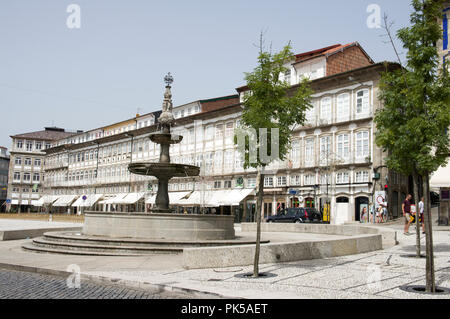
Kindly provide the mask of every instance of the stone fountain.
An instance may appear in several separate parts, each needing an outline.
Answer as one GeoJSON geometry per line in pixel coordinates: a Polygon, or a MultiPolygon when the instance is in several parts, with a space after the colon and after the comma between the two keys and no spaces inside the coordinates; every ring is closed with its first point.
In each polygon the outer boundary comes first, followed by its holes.
{"type": "Polygon", "coordinates": [[[154,207],[150,214],[137,212],[129,213],[116,213],[90,212],[85,214],[85,222],[83,230],[83,235],[96,236],[173,240],[229,240],[235,238],[234,223],[234,216],[179,214],[175,214],[170,208],[168,189],[169,180],[174,177],[194,177],[199,175],[201,169],[196,166],[172,163],[170,161],[170,146],[181,142],[183,137],[171,133],[171,128],[175,121],[172,111],[173,106],[172,101],[171,86],[173,79],[170,73],[163,78],[166,84],[161,114],[158,120],[158,131],[149,136],[151,141],[160,145],[160,156],[158,162],[138,162],[129,164],[128,169],[135,174],[149,176],[155,176],[158,180],[158,190],[154,207]]]}
{"type": "Polygon", "coordinates": [[[171,127],[174,122],[174,117],[172,111],[173,106],[172,102],[171,85],[173,82],[173,77],[169,74],[164,77],[166,84],[166,89],[162,106],[162,112],[158,120],[160,131],[149,136],[151,141],[160,145],[160,157],[158,163],[141,162],[129,164],[129,170],[134,174],[150,176],[155,176],[158,180],[158,190],[155,202],[155,208],[151,211],[162,213],[170,213],[169,205],[168,186],[168,181],[174,177],[189,177],[198,176],[200,172],[200,168],[196,166],[170,163],[170,145],[180,143],[184,137],[179,135],[171,134],[171,127]]]}

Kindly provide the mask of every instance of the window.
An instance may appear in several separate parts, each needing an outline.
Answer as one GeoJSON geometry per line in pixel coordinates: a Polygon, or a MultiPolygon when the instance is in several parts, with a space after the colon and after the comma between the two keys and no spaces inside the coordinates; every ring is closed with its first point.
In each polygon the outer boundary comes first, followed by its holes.
{"type": "Polygon", "coordinates": [[[239,170],[243,169],[243,155],[241,153],[237,152],[236,151],[235,158],[235,169],[239,170]]]}
{"type": "Polygon", "coordinates": [[[15,165],[21,165],[22,164],[22,160],[21,157],[16,157],[15,160],[15,165]]]}
{"type": "Polygon", "coordinates": [[[285,187],[287,184],[287,180],[286,176],[278,176],[277,179],[277,186],[281,187],[285,187]]]}
{"type": "Polygon", "coordinates": [[[247,183],[247,187],[250,188],[256,187],[256,178],[248,178],[247,183]]]}
{"type": "Polygon", "coordinates": [[[207,126],[205,130],[205,140],[212,140],[214,137],[214,127],[210,125],[211,126],[207,126]]]}
{"type": "Polygon", "coordinates": [[[275,186],[273,184],[273,177],[265,177],[264,180],[264,187],[271,187],[275,186]]]}
{"type": "Polygon", "coordinates": [[[46,143],[45,146],[46,150],[47,149],[51,148],[51,144],[50,143],[46,143]]]}
{"type": "Polygon", "coordinates": [[[320,117],[321,120],[326,122],[327,123],[331,122],[331,106],[332,100],[330,97],[326,97],[321,100],[320,117]]]}
{"type": "Polygon", "coordinates": [[[32,161],[31,158],[25,158],[24,163],[24,165],[29,166],[31,166],[32,161]]]}
{"type": "Polygon", "coordinates": [[[349,182],[349,173],[347,172],[341,172],[336,174],[336,183],[339,184],[348,184],[349,182]]]}
{"type": "Polygon", "coordinates": [[[225,151],[225,169],[229,169],[228,170],[232,169],[233,165],[233,150],[229,150],[225,151]]]}
{"type": "Polygon", "coordinates": [[[222,151],[216,151],[214,155],[214,167],[215,171],[220,171],[222,168],[223,159],[222,161],[223,154],[222,151]]]}
{"type": "Polygon", "coordinates": [[[205,154],[205,173],[210,174],[212,172],[213,158],[213,153],[211,152],[205,154]]]}
{"type": "Polygon", "coordinates": [[[33,193],[39,193],[39,189],[37,188],[32,188],[31,191],[33,193]]]}
{"type": "Polygon", "coordinates": [[[297,166],[300,162],[300,141],[296,140],[297,141],[293,141],[291,147],[291,162],[297,166]]]}
{"type": "Polygon", "coordinates": [[[24,173],[23,178],[24,181],[30,181],[31,179],[31,174],[29,173],[24,173]]]}
{"type": "Polygon", "coordinates": [[[16,181],[20,181],[21,176],[20,172],[14,172],[13,179],[16,181]]]}
{"type": "Polygon", "coordinates": [[[337,154],[340,158],[347,159],[349,158],[349,135],[347,134],[341,134],[343,135],[338,135],[337,140],[337,154]]]}
{"type": "Polygon", "coordinates": [[[234,124],[233,122],[230,122],[226,123],[226,128],[225,135],[226,137],[230,137],[233,136],[234,132],[234,124]]]}
{"type": "Polygon", "coordinates": [[[350,109],[350,94],[346,93],[342,94],[337,97],[337,117],[338,121],[344,121],[349,119],[350,109]]]}
{"type": "Polygon", "coordinates": [[[367,132],[360,132],[356,133],[356,157],[360,158],[369,156],[369,132],[365,131],[367,132]]]}
{"type": "Polygon", "coordinates": [[[369,181],[369,172],[367,171],[360,171],[355,173],[355,182],[358,183],[364,183],[369,181]]]}
{"type": "Polygon", "coordinates": [[[301,178],[300,175],[291,175],[290,178],[290,186],[299,186],[301,185],[300,180],[301,182],[301,178]]]}
{"type": "Polygon", "coordinates": [[[313,162],[314,162],[314,139],[310,138],[312,139],[307,139],[305,145],[305,161],[310,163],[313,162]]]}
{"type": "Polygon", "coordinates": [[[327,137],[322,137],[320,140],[320,155],[321,159],[325,162],[329,159],[330,153],[332,149],[331,148],[331,137],[329,136],[325,136],[327,137]]]}
{"type": "Polygon", "coordinates": [[[323,185],[331,184],[330,174],[328,174],[324,173],[326,174],[321,174],[320,177],[320,183],[323,185]]]}
{"type": "Polygon", "coordinates": [[[367,89],[363,89],[365,90],[358,91],[357,94],[356,113],[359,114],[364,114],[369,113],[369,90],[367,89]]]}
{"type": "Polygon", "coordinates": [[[287,70],[286,72],[285,70],[284,77],[284,81],[290,84],[291,82],[291,70],[287,70]]]}
{"type": "Polygon", "coordinates": [[[21,140],[17,140],[16,145],[16,146],[18,149],[22,149],[23,147],[23,141],[21,140]]]}
{"type": "Polygon", "coordinates": [[[202,167],[203,165],[203,155],[201,154],[197,154],[196,159],[196,161],[195,165],[199,167],[202,167]]]}
{"type": "Polygon", "coordinates": [[[307,124],[314,124],[315,122],[315,107],[313,104],[312,107],[307,110],[306,109],[305,118],[307,124]]]}
{"type": "Polygon", "coordinates": [[[232,181],[225,181],[224,183],[224,187],[225,189],[229,189],[232,188],[232,181]]]}
{"type": "Polygon", "coordinates": [[[220,189],[221,187],[221,181],[215,181],[214,184],[214,188],[216,189],[220,189]]]}
{"type": "Polygon", "coordinates": [[[36,142],[35,146],[36,150],[41,150],[42,148],[42,142],[36,142]]]}
{"type": "Polygon", "coordinates": [[[38,173],[33,173],[33,181],[38,182],[40,179],[40,174],[38,173]]]}
{"type": "Polygon", "coordinates": [[[222,139],[223,137],[223,124],[218,124],[217,126],[216,124],[215,131],[215,138],[218,139],[222,139]]]}
{"type": "Polygon", "coordinates": [[[315,183],[315,175],[309,174],[307,175],[305,175],[304,180],[304,185],[314,185],[315,183]]]}
{"type": "Polygon", "coordinates": [[[35,158],[34,162],[34,166],[41,166],[41,159],[37,158],[35,158]]]}
{"type": "Polygon", "coordinates": [[[32,151],[33,146],[33,142],[31,141],[26,141],[26,151],[32,151]]]}

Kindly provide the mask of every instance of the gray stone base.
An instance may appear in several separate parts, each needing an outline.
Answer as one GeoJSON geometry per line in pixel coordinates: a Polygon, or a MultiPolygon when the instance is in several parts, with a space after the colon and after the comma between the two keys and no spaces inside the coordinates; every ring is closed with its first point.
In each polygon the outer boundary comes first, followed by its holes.
{"type": "Polygon", "coordinates": [[[165,214],[131,213],[115,213],[93,212],[87,212],[85,215],[85,221],[82,233],[88,236],[101,236],[115,238],[167,239],[172,240],[227,240],[235,238],[234,223],[234,216],[210,215],[165,214]]]}

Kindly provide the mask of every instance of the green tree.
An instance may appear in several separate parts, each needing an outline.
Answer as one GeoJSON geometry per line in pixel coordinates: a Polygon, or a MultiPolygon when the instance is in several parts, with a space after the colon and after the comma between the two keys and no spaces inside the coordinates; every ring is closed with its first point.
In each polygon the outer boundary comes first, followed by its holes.
{"type": "MultiPolygon", "coordinates": [[[[397,34],[407,52],[407,59],[405,67],[392,72],[383,74],[380,84],[380,97],[384,105],[375,115],[375,122],[378,128],[376,139],[377,144],[387,152],[387,164],[389,168],[407,175],[412,175],[414,182],[414,197],[417,205],[419,198],[419,182],[421,178],[425,181],[426,212],[425,216],[426,232],[427,267],[427,291],[435,292],[431,210],[428,185],[429,175],[440,167],[446,164],[449,154],[449,138],[447,134],[447,129],[450,125],[450,87],[447,73],[439,70],[439,56],[435,45],[443,34],[438,21],[443,5],[443,1],[433,0],[412,0],[414,10],[411,16],[411,26],[400,29],[397,34]]],[[[416,236],[417,240],[417,255],[420,256],[420,228],[417,222],[416,236]]]]}
{"type": "Polygon", "coordinates": [[[263,201],[265,167],[274,161],[284,161],[290,149],[292,131],[296,126],[305,123],[305,111],[312,107],[311,102],[312,91],[309,85],[309,81],[305,79],[292,91],[289,83],[283,79],[287,69],[285,65],[294,59],[290,43],[278,53],[267,52],[263,47],[263,41],[261,36],[258,59],[258,63],[253,72],[245,74],[248,90],[244,97],[241,124],[241,128],[236,130],[235,141],[238,146],[245,168],[251,167],[258,169],[257,182],[257,200],[256,211],[257,233],[253,277],[259,277],[259,263],[261,228],[261,216],[263,201]]]}

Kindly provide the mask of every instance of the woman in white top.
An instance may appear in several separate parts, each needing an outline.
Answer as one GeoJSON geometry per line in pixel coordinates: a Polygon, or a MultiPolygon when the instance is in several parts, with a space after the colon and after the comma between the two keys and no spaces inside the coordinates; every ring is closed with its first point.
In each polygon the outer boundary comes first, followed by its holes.
{"type": "Polygon", "coordinates": [[[425,230],[424,215],[424,197],[421,197],[421,199],[419,203],[419,209],[420,217],[419,222],[421,222],[422,226],[422,233],[425,234],[425,230]]]}

